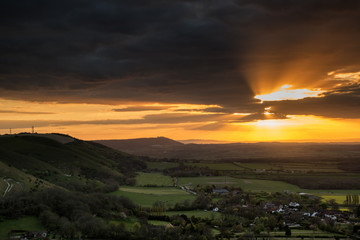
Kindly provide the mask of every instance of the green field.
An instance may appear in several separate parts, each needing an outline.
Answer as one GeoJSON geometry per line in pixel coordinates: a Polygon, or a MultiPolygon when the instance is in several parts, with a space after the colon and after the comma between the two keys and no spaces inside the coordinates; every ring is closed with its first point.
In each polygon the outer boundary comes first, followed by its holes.
{"type": "Polygon", "coordinates": [[[320,162],[316,163],[312,162],[286,162],[264,163],[259,162],[257,163],[250,163],[234,162],[238,167],[243,168],[247,170],[254,170],[252,171],[260,170],[264,170],[268,171],[271,170],[275,171],[279,170],[284,171],[290,171],[308,173],[306,172],[328,173],[341,173],[345,171],[339,169],[336,162],[320,162]]]}
{"type": "Polygon", "coordinates": [[[291,192],[301,192],[304,190],[294,185],[280,181],[263,180],[253,179],[239,179],[239,184],[242,189],[246,191],[255,191],[276,192],[282,192],[286,190],[287,190],[291,192]]]}
{"type": "Polygon", "coordinates": [[[178,185],[196,186],[197,185],[238,185],[239,183],[239,179],[231,177],[225,176],[214,176],[212,177],[182,177],[178,178],[178,185]]]}
{"type": "Polygon", "coordinates": [[[281,192],[287,190],[291,192],[298,192],[307,193],[322,197],[322,196],[326,196],[327,199],[331,199],[332,197],[336,200],[341,198],[342,199],[348,194],[360,194],[360,190],[322,190],[324,189],[315,190],[303,189],[295,185],[290,184],[282,181],[264,180],[254,179],[243,179],[230,177],[220,176],[214,177],[189,177],[179,178],[179,185],[195,186],[198,185],[215,185],[220,187],[227,185],[235,186],[239,186],[245,191],[250,191],[281,192]]]}
{"type": "Polygon", "coordinates": [[[173,186],[173,181],[171,177],[163,175],[164,174],[158,173],[150,173],[138,172],[136,178],[136,185],[139,186],[147,186],[145,185],[152,186],[173,186]]]}
{"type": "Polygon", "coordinates": [[[148,223],[153,225],[162,226],[166,226],[170,223],[169,222],[157,220],[149,220],[148,223]]]}
{"type": "Polygon", "coordinates": [[[124,227],[125,225],[126,230],[131,231],[133,230],[133,226],[137,221],[138,220],[134,217],[129,217],[124,220],[111,220],[107,222],[114,225],[124,224],[124,227]]]}
{"type": "Polygon", "coordinates": [[[179,164],[180,163],[172,162],[152,162],[148,161],[147,163],[146,161],[147,166],[149,169],[153,169],[164,170],[164,169],[177,167],[179,164]]]}
{"type": "Polygon", "coordinates": [[[41,224],[39,220],[35,217],[32,217],[28,216],[30,217],[25,217],[15,220],[7,220],[3,222],[0,222],[0,239],[6,239],[7,237],[8,232],[12,230],[23,230],[32,231],[45,230],[45,229],[41,224]]]}
{"type": "Polygon", "coordinates": [[[320,172],[336,173],[340,173],[344,172],[343,170],[339,169],[337,163],[333,162],[286,162],[284,163],[278,163],[272,164],[276,167],[280,169],[288,171],[307,172],[315,172],[322,173],[320,172]]]}
{"type": "Polygon", "coordinates": [[[201,168],[208,167],[209,169],[223,171],[242,171],[246,170],[244,168],[237,165],[233,163],[188,163],[185,165],[193,166],[201,168]]]}
{"type": "Polygon", "coordinates": [[[190,218],[190,217],[194,216],[199,218],[199,217],[203,218],[207,218],[212,219],[219,218],[221,214],[218,212],[209,211],[197,210],[193,210],[191,211],[167,211],[165,214],[168,216],[181,215],[183,214],[190,218]]]}
{"type": "Polygon", "coordinates": [[[235,162],[236,165],[245,169],[255,170],[259,169],[258,170],[266,169],[264,170],[280,170],[280,167],[271,164],[263,163],[245,163],[235,162]]]}
{"type": "Polygon", "coordinates": [[[242,179],[230,177],[222,176],[218,176],[214,177],[193,177],[179,178],[179,185],[186,185],[190,186],[203,185],[213,185],[222,186],[226,185],[239,186],[245,191],[255,191],[276,192],[282,192],[286,190],[293,192],[301,192],[304,190],[296,186],[280,181],[263,180],[253,179],[242,179]]]}
{"type": "Polygon", "coordinates": [[[195,196],[175,187],[137,187],[123,186],[118,189],[120,190],[110,193],[110,194],[127,197],[133,201],[136,204],[146,207],[151,207],[155,202],[159,201],[163,202],[167,206],[172,206],[176,203],[181,202],[188,200],[192,201],[197,197],[195,196]]]}

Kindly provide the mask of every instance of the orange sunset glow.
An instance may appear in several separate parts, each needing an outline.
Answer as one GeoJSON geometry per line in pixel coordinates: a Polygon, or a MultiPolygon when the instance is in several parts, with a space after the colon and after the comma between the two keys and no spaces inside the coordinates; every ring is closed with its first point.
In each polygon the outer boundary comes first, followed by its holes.
{"type": "Polygon", "coordinates": [[[360,0],[86,0],[3,0],[0,9],[0,239],[75,239],[144,240],[325,239],[329,240],[360,239],[360,0]]]}
{"type": "Polygon", "coordinates": [[[238,142],[279,141],[359,141],[360,130],[360,61],[358,57],[360,33],[356,29],[359,16],[354,9],[345,7],[342,12],[332,5],[313,9],[311,3],[298,3],[296,7],[290,6],[281,7],[260,1],[252,4],[230,1],[206,7],[194,2],[180,3],[176,6],[165,2],[156,5],[129,7],[129,14],[108,12],[111,7],[99,7],[91,6],[89,11],[78,12],[77,7],[68,19],[51,6],[45,14],[39,14],[35,10],[27,15],[6,15],[12,24],[3,29],[0,62],[0,134],[28,132],[34,127],[37,133],[57,132],[88,140],[105,139],[119,139],[164,136],[177,140],[198,139],[238,142]],[[307,18],[300,17],[302,11],[307,12],[307,18]],[[98,21],[89,13],[96,13],[98,21]],[[170,14],[166,9],[172,5],[170,14]]]}

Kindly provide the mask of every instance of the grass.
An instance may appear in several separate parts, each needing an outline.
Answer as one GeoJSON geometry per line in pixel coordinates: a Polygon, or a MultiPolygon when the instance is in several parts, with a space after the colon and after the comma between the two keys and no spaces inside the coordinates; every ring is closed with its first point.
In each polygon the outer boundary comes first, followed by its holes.
{"type": "Polygon", "coordinates": [[[148,161],[147,163],[146,161],[147,166],[149,169],[153,169],[164,170],[164,169],[177,167],[179,164],[180,163],[172,162],[152,162],[148,161]]]}
{"type": "Polygon", "coordinates": [[[184,177],[178,178],[178,184],[181,185],[195,186],[198,185],[238,185],[239,183],[239,179],[234,178],[226,176],[215,176],[211,177],[184,177]]]}
{"type": "Polygon", "coordinates": [[[12,230],[23,230],[32,231],[45,230],[45,229],[41,224],[39,220],[35,217],[30,216],[26,217],[25,217],[14,220],[7,220],[3,222],[0,222],[0,239],[6,239],[7,237],[8,232],[12,230]]]}
{"type": "MultiPolygon", "coordinates": [[[[0,192],[4,193],[5,189],[6,189],[7,185],[3,180],[3,178],[10,178],[15,182],[20,182],[24,184],[24,190],[30,190],[30,188],[35,186],[36,179],[37,178],[20,170],[14,167],[9,165],[2,162],[0,162],[0,180],[2,185],[0,186],[6,186],[2,188],[1,187],[2,191],[0,192]]],[[[44,180],[42,180],[43,183],[39,185],[41,189],[44,188],[51,187],[54,185],[44,180]]],[[[17,183],[14,187],[18,185],[17,183]]]]}
{"type": "Polygon", "coordinates": [[[190,217],[194,216],[198,218],[207,218],[212,219],[219,218],[221,214],[218,212],[209,211],[197,210],[193,210],[191,211],[167,211],[165,214],[168,216],[181,215],[183,214],[190,218],[190,217]]]}
{"type": "Polygon", "coordinates": [[[340,173],[344,172],[343,170],[339,169],[337,164],[333,162],[286,162],[284,163],[279,164],[281,163],[273,164],[280,169],[281,169],[289,171],[310,172],[319,172],[319,173],[323,172],[336,173],[340,173]]]}
{"type": "Polygon", "coordinates": [[[172,206],[176,203],[181,202],[188,200],[192,201],[197,197],[190,194],[180,189],[173,187],[139,187],[121,186],[119,190],[109,194],[120,196],[124,196],[130,199],[136,204],[146,207],[151,207],[155,202],[159,201],[163,202],[167,206],[172,206]]]}
{"type": "Polygon", "coordinates": [[[298,187],[294,185],[290,184],[280,181],[263,180],[253,179],[239,179],[239,184],[243,190],[248,191],[255,191],[276,192],[282,192],[286,190],[290,191],[291,192],[300,192],[303,190],[298,187]]]}
{"type": "Polygon", "coordinates": [[[237,165],[233,163],[188,163],[185,165],[195,166],[200,168],[203,167],[207,167],[213,170],[226,171],[244,171],[244,168],[237,165]]]}
{"type": "Polygon", "coordinates": [[[216,185],[220,186],[229,185],[233,185],[240,186],[243,190],[248,191],[254,191],[277,192],[281,192],[285,190],[288,190],[292,192],[299,192],[303,191],[297,186],[280,181],[263,180],[253,179],[242,179],[230,177],[222,176],[218,176],[214,177],[195,177],[179,178],[179,185],[188,185],[192,186],[201,185],[216,185]]]}
{"type": "Polygon", "coordinates": [[[144,186],[148,185],[155,186],[173,186],[173,182],[172,178],[168,176],[164,176],[163,174],[159,173],[146,173],[140,172],[137,174],[136,181],[136,185],[139,186],[144,186]]]}
{"type": "Polygon", "coordinates": [[[169,222],[157,220],[149,220],[148,223],[153,225],[162,226],[166,226],[170,223],[169,222]]]}
{"type": "Polygon", "coordinates": [[[245,163],[235,162],[234,164],[245,169],[249,169],[254,170],[258,169],[273,170],[279,170],[280,168],[274,165],[265,163],[245,163]]]}
{"type": "Polygon", "coordinates": [[[257,170],[257,169],[261,170],[263,169],[269,171],[269,170],[273,170],[278,171],[276,170],[288,171],[301,172],[308,173],[306,172],[327,173],[343,173],[344,171],[338,168],[338,166],[336,162],[286,162],[264,163],[258,162],[260,163],[248,163],[234,162],[237,166],[248,170],[257,170]]]}
{"type": "Polygon", "coordinates": [[[265,180],[255,179],[244,179],[231,177],[219,176],[214,177],[189,177],[179,178],[179,185],[186,185],[190,186],[203,185],[210,185],[225,186],[223,185],[239,186],[245,191],[253,191],[257,192],[261,191],[270,192],[282,192],[286,190],[293,192],[300,192],[307,193],[322,197],[325,196],[328,198],[332,197],[340,199],[341,196],[345,196],[348,194],[360,194],[360,190],[337,190],[321,189],[315,190],[303,189],[295,185],[291,184],[281,181],[265,180]]]}
{"type": "Polygon", "coordinates": [[[336,203],[340,204],[344,204],[345,199],[346,201],[346,196],[344,195],[339,196],[339,195],[323,195],[321,196],[323,201],[325,201],[333,199],[337,202],[336,203]]]}
{"type": "MultiPolygon", "coordinates": [[[[124,220],[111,220],[107,222],[114,225],[118,225],[122,223],[123,223],[127,231],[133,231],[133,226],[137,221],[138,220],[134,217],[132,217],[124,220]]],[[[169,225],[169,222],[157,220],[148,220],[148,223],[153,224],[151,225],[166,226],[168,223],[169,225]]]]}
{"type": "Polygon", "coordinates": [[[126,230],[131,231],[133,230],[133,226],[137,221],[138,220],[134,217],[130,217],[123,220],[112,220],[108,221],[109,224],[118,225],[122,223],[124,224],[126,230]]]}

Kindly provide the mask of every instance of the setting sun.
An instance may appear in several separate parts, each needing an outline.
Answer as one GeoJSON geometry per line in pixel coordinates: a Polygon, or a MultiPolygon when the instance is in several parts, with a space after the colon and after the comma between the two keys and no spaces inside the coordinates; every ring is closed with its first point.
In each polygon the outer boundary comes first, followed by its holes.
{"type": "Polygon", "coordinates": [[[313,90],[305,89],[289,89],[293,86],[289,85],[283,85],[280,90],[268,94],[260,95],[256,95],[254,98],[258,99],[262,101],[274,101],[291,100],[295,100],[302,99],[308,97],[320,97],[318,96],[325,91],[318,89],[313,90]]]}

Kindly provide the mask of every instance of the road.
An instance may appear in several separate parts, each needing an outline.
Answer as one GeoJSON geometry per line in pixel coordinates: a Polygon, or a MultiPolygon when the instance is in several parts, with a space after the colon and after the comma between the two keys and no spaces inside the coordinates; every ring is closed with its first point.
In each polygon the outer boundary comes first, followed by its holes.
{"type": "Polygon", "coordinates": [[[12,179],[4,179],[6,178],[3,179],[7,184],[8,185],[5,191],[4,192],[3,197],[5,197],[8,192],[10,192],[13,187],[13,183],[8,182],[12,179]]]}

